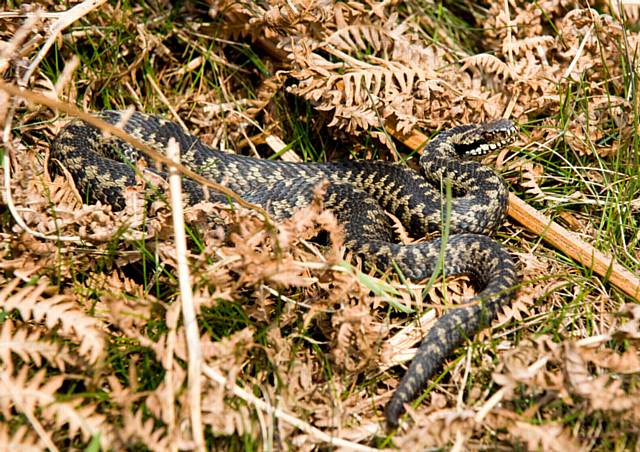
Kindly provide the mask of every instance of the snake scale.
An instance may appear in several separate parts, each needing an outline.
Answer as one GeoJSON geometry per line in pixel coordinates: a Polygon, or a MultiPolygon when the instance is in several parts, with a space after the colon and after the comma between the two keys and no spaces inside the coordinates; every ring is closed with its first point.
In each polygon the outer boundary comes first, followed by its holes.
{"type": "MultiPolygon", "coordinates": [[[[247,201],[263,207],[276,219],[284,219],[312,201],[315,187],[323,181],[329,181],[324,197],[324,205],[333,212],[344,229],[347,247],[376,267],[386,269],[394,264],[412,281],[431,277],[440,258],[446,275],[467,274],[480,292],[463,307],[448,310],[427,334],[385,410],[388,427],[396,427],[407,403],[413,400],[451,352],[464,341],[489,324],[501,305],[510,301],[517,279],[512,259],[499,243],[488,236],[503,222],[508,194],[504,181],[494,171],[468,158],[482,155],[511,143],[517,134],[512,122],[502,119],[475,125],[462,125],[442,132],[424,146],[420,162],[423,174],[401,165],[380,161],[349,161],[318,163],[292,163],[259,159],[218,151],[206,145],[174,123],[153,115],[134,113],[123,119],[123,112],[105,111],[99,115],[112,124],[124,124],[125,131],[161,152],[166,149],[169,139],[174,138],[180,146],[182,163],[208,179],[226,185],[247,201]],[[442,230],[444,207],[448,201],[450,210],[449,233],[443,254],[441,238],[415,244],[400,244],[395,241],[393,226],[385,212],[394,214],[414,236],[423,236],[442,230]],[[443,180],[451,184],[453,196],[449,201],[442,194],[443,180]]],[[[113,137],[105,137],[99,130],[80,121],[73,121],[60,132],[53,143],[51,156],[69,171],[81,191],[90,192],[90,196],[119,209],[124,206],[124,188],[137,184],[132,164],[144,156],[129,145],[113,137]]],[[[184,179],[183,186],[188,203],[195,203],[204,199],[226,201],[226,196],[211,192],[192,180],[184,179]]]]}

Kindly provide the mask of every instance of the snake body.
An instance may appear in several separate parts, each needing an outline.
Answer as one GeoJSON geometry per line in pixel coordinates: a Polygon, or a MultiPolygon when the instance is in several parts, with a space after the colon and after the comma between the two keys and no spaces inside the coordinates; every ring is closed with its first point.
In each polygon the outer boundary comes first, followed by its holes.
{"type": "MultiPolygon", "coordinates": [[[[515,125],[506,120],[459,126],[442,132],[426,144],[420,159],[423,174],[400,165],[379,161],[352,161],[317,163],[292,163],[258,159],[222,152],[209,147],[177,125],[158,116],[136,113],[124,117],[123,112],[105,111],[99,115],[111,124],[122,124],[126,132],[164,153],[170,139],[175,139],[180,147],[182,163],[206,178],[227,186],[247,201],[263,207],[276,219],[288,218],[299,208],[309,205],[313,198],[315,187],[323,181],[329,181],[324,197],[324,206],[333,211],[345,232],[347,247],[373,265],[384,270],[395,264],[406,277],[417,281],[431,276],[440,258],[447,275],[468,274],[480,292],[464,307],[451,309],[440,318],[423,340],[415,357],[387,406],[385,413],[388,427],[397,426],[405,404],[413,400],[428,380],[455,348],[489,324],[502,304],[509,302],[517,279],[513,261],[500,244],[488,236],[503,222],[508,194],[504,181],[492,170],[466,158],[484,154],[512,142],[515,137],[515,125]],[[415,237],[441,231],[444,206],[448,203],[450,213],[448,239],[444,247],[440,238],[421,243],[408,245],[395,243],[392,224],[385,212],[394,214],[415,237]],[[453,196],[449,201],[442,194],[443,181],[451,184],[453,196]]],[[[81,191],[88,191],[93,198],[109,204],[118,209],[124,207],[124,189],[137,183],[132,166],[142,155],[129,145],[113,137],[105,137],[99,130],[80,121],[75,121],[64,127],[53,142],[52,156],[70,172],[81,191]]],[[[182,183],[189,204],[205,199],[227,201],[226,196],[209,191],[196,182],[186,179],[182,183]]]]}

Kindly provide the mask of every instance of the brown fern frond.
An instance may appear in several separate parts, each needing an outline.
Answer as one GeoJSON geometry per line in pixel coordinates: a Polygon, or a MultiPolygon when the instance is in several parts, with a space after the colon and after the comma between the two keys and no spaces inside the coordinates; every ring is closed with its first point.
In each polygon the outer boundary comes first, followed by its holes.
{"type": "Polygon", "coordinates": [[[327,1],[309,0],[299,0],[295,1],[280,2],[279,6],[276,1],[271,3],[266,11],[261,17],[257,17],[252,20],[252,24],[264,24],[281,33],[285,33],[301,24],[322,22],[333,15],[331,2],[327,1]]]}
{"type": "Polygon", "coordinates": [[[521,167],[523,180],[521,184],[526,190],[526,192],[532,194],[536,199],[544,199],[544,193],[540,187],[539,181],[543,176],[543,167],[540,165],[535,165],[530,162],[525,162],[521,167]]]}
{"type": "Polygon", "coordinates": [[[276,75],[264,80],[258,88],[256,94],[256,99],[251,101],[250,107],[244,112],[246,116],[254,118],[270,103],[273,98],[281,89],[286,79],[282,74],[277,73],[276,75]]]}
{"type": "Polygon", "coordinates": [[[170,443],[165,429],[156,426],[156,421],[151,417],[147,418],[146,421],[142,419],[143,414],[143,410],[139,410],[133,415],[130,409],[124,410],[124,421],[122,429],[118,429],[116,433],[119,441],[122,442],[125,446],[132,445],[138,442],[144,444],[145,447],[153,451],[163,452],[169,450],[170,443]]]}
{"type": "Polygon", "coordinates": [[[36,435],[25,426],[20,427],[11,434],[10,428],[5,424],[0,424],[0,452],[9,452],[13,451],[28,452],[40,452],[45,449],[44,445],[36,435]]]}
{"type": "Polygon", "coordinates": [[[378,52],[391,48],[394,43],[394,38],[390,36],[388,32],[377,24],[352,24],[339,29],[326,38],[321,45],[330,44],[343,51],[352,51],[357,49],[363,51],[371,49],[378,52]]]}
{"type": "Polygon", "coordinates": [[[10,412],[14,406],[19,405],[21,410],[27,410],[33,412],[36,407],[41,406],[46,406],[55,402],[55,394],[62,384],[64,379],[63,375],[47,376],[46,369],[42,369],[35,374],[31,379],[28,379],[29,370],[28,366],[23,366],[15,377],[3,369],[0,373],[0,407],[5,414],[10,412]]]}
{"type": "Polygon", "coordinates": [[[503,54],[513,53],[517,55],[525,54],[537,48],[547,49],[557,44],[555,38],[551,36],[533,36],[518,40],[513,39],[511,40],[507,40],[503,43],[502,50],[503,54]]]}
{"type": "MultiPolygon", "coordinates": [[[[438,73],[439,68],[449,67],[457,58],[437,46],[429,46],[414,39],[407,21],[400,21],[396,12],[386,16],[367,12],[367,8],[349,4],[336,9],[334,29],[319,41],[312,33],[298,35],[282,41],[282,46],[297,69],[289,74],[298,81],[287,88],[289,92],[313,101],[316,109],[333,113],[331,125],[355,134],[380,123],[390,117],[401,118],[403,127],[408,129],[427,117],[439,124],[432,110],[440,110],[446,114],[452,109],[441,110],[438,103],[431,105],[432,91],[443,93],[443,81],[450,80],[449,86],[455,85],[459,76],[450,72],[444,76],[438,73]]],[[[464,99],[453,94],[443,97],[442,104],[454,99],[464,99]]]]}
{"type": "Polygon", "coordinates": [[[71,296],[57,293],[57,287],[50,286],[46,278],[42,278],[37,285],[23,284],[21,279],[15,278],[0,291],[0,305],[5,311],[18,310],[24,321],[33,320],[37,322],[42,322],[50,329],[60,326],[61,334],[79,343],[79,353],[94,363],[105,353],[104,335],[101,330],[99,321],[83,312],[71,296]]]}
{"type": "Polygon", "coordinates": [[[12,353],[18,355],[23,361],[27,362],[31,361],[38,367],[42,367],[43,361],[47,361],[64,371],[66,363],[71,363],[75,361],[70,355],[67,347],[49,340],[43,338],[44,331],[37,329],[32,329],[22,326],[16,329],[12,320],[6,319],[3,324],[0,333],[0,360],[9,372],[12,372],[13,366],[12,353]]]}
{"type": "Polygon", "coordinates": [[[99,434],[102,446],[107,447],[111,442],[111,438],[110,427],[104,415],[96,413],[96,407],[93,405],[82,405],[69,403],[58,402],[51,404],[42,411],[43,417],[54,420],[57,428],[59,429],[66,426],[69,437],[75,437],[79,435],[86,441],[99,434]]]}
{"type": "MultiPolygon", "coordinates": [[[[414,126],[422,112],[421,103],[429,99],[433,91],[443,92],[439,80],[428,80],[424,74],[402,64],[387,61],[381,66],[366,65],[366,67],[347,71],[342,75],[331,75],[327,77],[312,76],[304,79],[297,85],[289,86],[289,91],[317,102],[316,109],[323,111],[333,111],[333,118],[329,125],[344,129],[355,134],[363,129],[380,125],[381,120],[393,115],[399,118],[408,118],[407,127],[414,126]]],[[[313,70],[306,73],[311,76],[313,70]]]]}
{"type": "Polygon", "coordinates": [[[341,79],[343,90],[343,101],[345,106],[349,107],[353,105],[371,104],[370,100],[372,96],[377,97],[380,93],[382,88],[393,84],[388,82],[393,80],[393,74],[383,68],[366,68],[368,69],[347,72],[341,79]]]}
{"type": "Polygon", "coordinates": [[[365,130],[373,126],[380,126],[380,117],[370,108],[355,106],[348,107],[337,105],[334,114],[332,121],[328,125],[329,127],[334,126],[345,129],[348,132],[356,134],[361,130],[365,130]]]}
{"type": "Polygon", "coordinates": [[[65,375],[48,375],[44,368],[29,379],[29,368],[25,365],[15,377],[4,370],[0,374],[0,407],[4,413],[27,411],[32,413],[39,409],[39,414],[48,421],[53,423],[59,428],[67,425],[67,436],[72,437],[80,435],[85,441],[99,433],[103,447],[107,447],[110,443],[110,433],[104,416],[95,412],[95,406],[88,405],[82,406],[75,406],[70,403],[57,401],[57,392],[63,384],[65,375]]]}
{"type": "Polygon", "coordinates": [[[222,17],[220,30],[216,29],[216,32],[221,32],[223,36],[233,39],[243,38],[249,36],[256,38],[260,34],[256,28],[250,26],[249,21],[250,17],[254,15],[256,8],[263,13],[263,8],[258,8],[257,4],[251,6],[250,2],[221,0],[210,0],[209,16],[213,18],[222,17]]]}
{"type": "Polygon", "coordinates": [[[512,70],[509,65],[505,63],[493,55],[484,53],[485,54],[479,54],[467,57],[462,60],[463,62],[462,71],[470,67],[478,67],[482,69],[486,72],[492,75],[502,76],[506,78],[510,78],[515,81],[517,77],[512,70]]]}

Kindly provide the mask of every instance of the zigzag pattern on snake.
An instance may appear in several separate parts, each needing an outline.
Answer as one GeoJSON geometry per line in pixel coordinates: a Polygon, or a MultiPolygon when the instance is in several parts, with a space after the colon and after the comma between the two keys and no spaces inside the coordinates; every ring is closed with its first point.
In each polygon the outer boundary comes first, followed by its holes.
{"type": "MultiPolygon", "coordinates": [[[[182,163],[210,180],[226,185],[247,201],[261,206],[277,219],[288,218],[298,209],[309,204],[314,196],[314,188],[324,180],[329,181],[323,204],[333,212],[344,229],[347,248],[364,257],[368,264],[384,269],[395,263],[405,276],[417,281],[431,276],[439,259],[443,259],[444,272],[448,275],[468,274],[480,292],[464,307],[451,309],[442,316],[424,338],[415,357],[386,408],[387,426],[395,427],[405,409],[404,404],[413,400],[450,353],[464,341],[489,324],[501,305],[510,301],[517,279],[513,261],[500,244],[488,236],[503,222],[508,193],[504,182],[494,171],[466,158],[481,155],[507,145],[515,139],[515,126],[509,120],[498,120],[480,124],[458,126],[440,133],[425,146],[420,161],[423,175],[401,165],[378,161],[350,161],[319,163],[290,163],[258,159],[222,152],[209,147],[174,123],[157,116],[137,113],[123,118],[124,112],[106,111],[99,115],[112,124],[124,123],[124,131],[164,153],[170,138],[176,139],[180,147],[182,163]],[[396,244],[392,225],[385,211],[394,214],[415,237],[441,231],[443,207],[447,201],[441,193],[443,181],[450,182],[454,196],[450,201],[449,234],[443,257],[441,238],[410,245],[396,244]]],[[[79,189],[117,209],[124,206],[123,189],[136,184],[132,162],[145,157],[129,145],[115,138],[106,138],[99,130],[80,121],[73,121],[59,133],[52,146],[52,161],[57,160],[71,173],[79,189]]],[[[189,204],[205,199],[227,202],[227,197],[210,191],[193,181],[185,179],[182,184],[189,204]]],[[[151,169],[156,163],[148,162],[151,169]]]]}

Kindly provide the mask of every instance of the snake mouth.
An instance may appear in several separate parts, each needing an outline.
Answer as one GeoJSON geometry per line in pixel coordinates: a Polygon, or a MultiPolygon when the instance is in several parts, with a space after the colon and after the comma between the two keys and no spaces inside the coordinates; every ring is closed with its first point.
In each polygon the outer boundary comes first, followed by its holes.
{"type": "Polygon", "coordinates": [[[455,150],[458,155],[462,157],[473,157],[482,156],[504,147],[514,142],[517,137],[517,129],[512,121],[505,119],[500,119],[481,124],[476,129],[469,131],[465,137],[460,142],[455,144],[455,150]]]}

